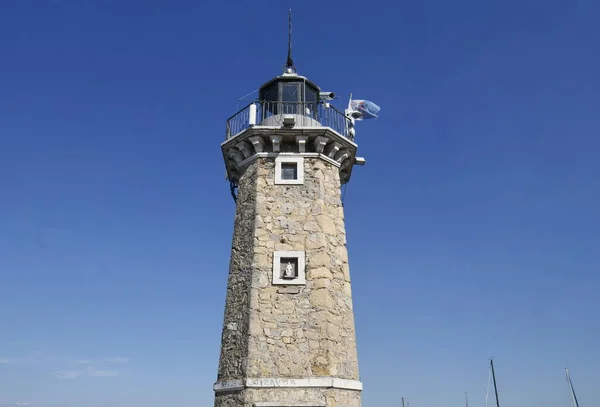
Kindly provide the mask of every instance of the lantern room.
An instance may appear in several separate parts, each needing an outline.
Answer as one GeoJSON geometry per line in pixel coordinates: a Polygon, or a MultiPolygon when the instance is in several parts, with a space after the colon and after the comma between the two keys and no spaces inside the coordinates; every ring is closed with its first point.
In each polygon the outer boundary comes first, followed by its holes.
{"type": "Polygon", "coordinates": [[[320,89],[317,85],[305,78],[294,73],[287,73],[278,76],[261,86],[259,93],[259,98],[262,105],[262,111],[261,124],[266,126],[271,125],[280,125],[282,115],[295,115],[298,122],[302,122],[306,126],[315,125],[319,125],[317,115],[320,89]]]}
{"type": "Polygon", "coordinates": [[[273,79],[261,86],[259,93],[260,100],[267,102],[292,103],[317,103],[320,89],[317,85],[303,77],[296,74],[284,74],[273,79]]]}

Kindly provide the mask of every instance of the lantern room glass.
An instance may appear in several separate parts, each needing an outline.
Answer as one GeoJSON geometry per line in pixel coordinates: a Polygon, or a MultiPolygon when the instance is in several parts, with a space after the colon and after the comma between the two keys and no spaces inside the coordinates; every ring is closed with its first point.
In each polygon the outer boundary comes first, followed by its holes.
{"type": "Polygon", "coordinates": [[[301,114],[316,118],[318,94],[318,89],[302,80],[277,80],[260,89],[260,99],[264,104],[263,111],[264,119],[273,115],[288,114],[301,114]]]}

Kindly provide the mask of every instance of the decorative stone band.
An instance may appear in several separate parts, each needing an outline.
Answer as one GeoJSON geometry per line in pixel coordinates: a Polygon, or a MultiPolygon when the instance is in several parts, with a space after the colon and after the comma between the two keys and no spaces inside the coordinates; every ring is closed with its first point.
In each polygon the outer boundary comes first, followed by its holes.
{"type": "Polygon", "coordinates": [[[216,382],[213,387],[215,392],[224,392],[242,390],[246,388],[331,388],[351,390],[362,391],[363,387],[362,383],[356,380],[352,380],[330,377],[314,377],[312,378],[251,378],[231,380],[216,382]]]}

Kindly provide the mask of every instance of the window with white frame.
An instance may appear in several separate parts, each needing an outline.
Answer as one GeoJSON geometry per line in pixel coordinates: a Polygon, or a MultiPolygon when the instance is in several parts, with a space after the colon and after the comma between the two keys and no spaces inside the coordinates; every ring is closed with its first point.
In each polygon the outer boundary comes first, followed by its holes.
{"type": "Polygon", "coordinates": [[[273,258],[273,284],[278,285],[304,285],[306,281],[305,276],[305,251],[275,251],[273,258]]]}
{"type": "Polygon", "coordinates": [[[303,157],[291,156],[280,156],[275,159],[275,184],[304,184],[304,165],[303,157]]]}

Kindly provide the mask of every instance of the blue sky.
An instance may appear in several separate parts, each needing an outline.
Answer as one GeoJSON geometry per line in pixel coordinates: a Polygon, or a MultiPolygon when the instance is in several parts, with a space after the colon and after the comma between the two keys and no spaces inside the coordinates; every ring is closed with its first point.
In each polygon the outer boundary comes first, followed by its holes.
{"type": "Polygon", "coordinates": [[[402,395],[415,407],[462,406],[468,388],[471,406],[483,407],[490,355],[496,358],[501,403],[513,407],[567,407],[569,398],[562,368],[568,363],[582,407],[598,403],[594,391],[600,380],[600,216],[600,114],[599,2],[595,1],[472,1],[366,2],[269,1],[5,0],[0,3],[0,396],[1,406],[127,407],[212,406],[234,213],[219,149],[227,118],[243,105],[236,100],[279,73],[285,61],[287,8],[294,9],[294,57],[298,70],[328,91],[372,100],[382,107],[380,119],[358,123],[357,143],[368,164],[355,170],[345,196],[345,203],[364,406],[399,406],[402,395]]]}

